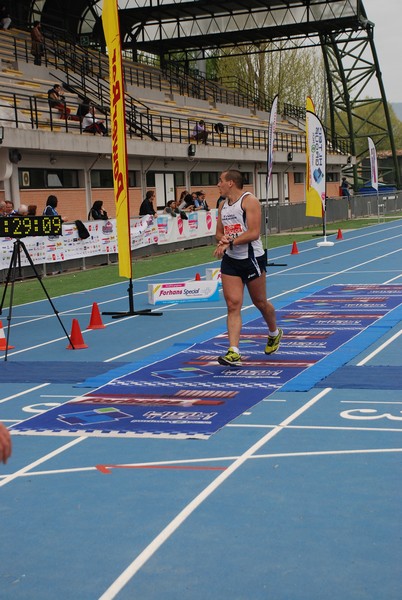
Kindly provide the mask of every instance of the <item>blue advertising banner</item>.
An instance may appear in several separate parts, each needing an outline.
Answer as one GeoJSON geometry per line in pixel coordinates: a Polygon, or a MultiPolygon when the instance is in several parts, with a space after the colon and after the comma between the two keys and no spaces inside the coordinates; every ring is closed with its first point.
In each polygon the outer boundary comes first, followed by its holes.
{"type": "Polygon", "coordinates": [[[266,341],[266,326],[261,318],[244,325],[240,344],[243,363],[241,367],[222,367],[217,362],[217,357],[226,351],[228,345],[227,334],[222,334],[186,349],[170,357],[141,368],[129,374],[116,378],[95,390],[12,427],[12,432],[29,434],[137,437],[165,437],[206,439],[248,409],[281,388],[284,384],[310,368],[341,346],[378,321],[402,303],[402,285],[335,285],[298,300],[277,311],[278,321],[285,331],[280,350],[273,357],[263,354],[266,341]]]}

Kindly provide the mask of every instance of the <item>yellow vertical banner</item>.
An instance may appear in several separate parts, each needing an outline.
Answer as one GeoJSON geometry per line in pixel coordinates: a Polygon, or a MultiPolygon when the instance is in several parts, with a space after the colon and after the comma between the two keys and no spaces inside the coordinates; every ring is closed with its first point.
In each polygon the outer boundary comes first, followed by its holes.
{"type": "Polygon", "coordinates": [[[127,146],[125,120],[124,86],[120,35],[117,0],[103,0],[102,21],[109,58],[110,106],[112,137],[112,150],[113,172],[119,263],[119,275],[123,277],[132,278],[130,222],[127,157],[127,146]]]}
{"type": "Polygon", "coordinates": [[[306,103],[306,216],[322,218],[325,207],[326,185],[326,162],[325,133],[322,125],[315,113],[315,109],[313,101],[308,97],[306,103]]]}

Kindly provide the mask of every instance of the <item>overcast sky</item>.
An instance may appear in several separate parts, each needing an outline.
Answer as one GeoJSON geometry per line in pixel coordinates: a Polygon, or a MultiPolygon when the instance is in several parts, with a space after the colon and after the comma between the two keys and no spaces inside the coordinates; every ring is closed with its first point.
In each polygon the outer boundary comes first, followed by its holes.
{"type": "MultiPolygon", "coordinates": [[[[383,81],[388,102],[402,102],[402,79],[401,72],[402,50],[402,36],[401,32],[402,20],[402,0],[363,0],[363,4],[366,10],[368,19],[375,23],[374,34],[374,38],[375,46],[379,60],[383,81]]],[[[367,88],[367,96],[378,95],[378,86],[373,89],[367,88]]]]}

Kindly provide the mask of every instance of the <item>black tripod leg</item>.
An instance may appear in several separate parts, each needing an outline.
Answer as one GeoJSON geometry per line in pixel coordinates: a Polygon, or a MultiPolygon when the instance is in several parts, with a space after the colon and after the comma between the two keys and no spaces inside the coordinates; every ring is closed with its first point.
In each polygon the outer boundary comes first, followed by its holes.
{"type": "Polygon", "coordinates": [[[10,337],[11,327],[12,311],[13,307],[14,289],[17,268],[20,264],[19,255],[19,250],[16,243],[14,244],[12,256],[10,264],[10,275],[11,285],[10,298],[9,311],[7,319],[8,323],[7,329],[6,344],[5,352],[4,361],[8,361],[8,353],[10,337]]]}
{"type": "Polygon", "coordinates": [[[58,312],[53,302],[46,289],[40,276],[24,243],[20,240],[15,243],[18,243],[22,249],[32,269],[44,292],[52,308],[54,313],[58,320],[73,350],[74,346],[67,331],[64,326],[62,322],[58,312]]]}
{"type": "Polygon", "coordinates": [[[10,262],[5,281],[4,288],[0,305],[0,314],[1,316],[2,312],[6,295],[7,289],[11,279],[11,276],[13,272],[13,267],[16,261],[16,257],[18,250],[16,247],[16,244],[13,245],[13,250],[10,262]]]}

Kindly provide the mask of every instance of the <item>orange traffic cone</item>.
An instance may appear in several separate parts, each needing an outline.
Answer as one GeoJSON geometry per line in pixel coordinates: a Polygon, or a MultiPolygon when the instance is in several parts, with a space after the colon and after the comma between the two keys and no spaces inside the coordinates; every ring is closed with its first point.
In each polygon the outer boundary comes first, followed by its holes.
{"type": "Polygon", "coordinates": [[[336,239],[339,240],[343,239],[343,237],[341,229],[338,229],[338,231],[336,239]]]}
{"type": "Polygon", "coordinates": [[[298,254],[299,252],[298,250],[296,241],[294,241],[292,247],[291,254],[298,254]]]}
{"type": "Polygon", "coordinates": [[[201,277],[199,273],[196,273],[195,277],[195,281],[201,281],[201,277]]]}
{"type": "Polygon", "coordinates": [[[98,305],[95,301],[92,306],[92,311],[91,313],[90,322],[87,328],[88,329],[101,329],[106,327],[103,323],[101,317],[98,305]]]}
{"type": "Polygon", "coordinates": [[[77,319],[72,319],[72,327],[70,336],[71,344],[67,345],[67,349],[84,349],[88,347],[84,342],[81,330],[77,319]]]}
{"type": "Polygon", "coordinates": [[[15,347],[7,344],[5,335],[2,323],[0,320],[0,351],[4,351],[9,349],[13,349],[15,347]]]}

